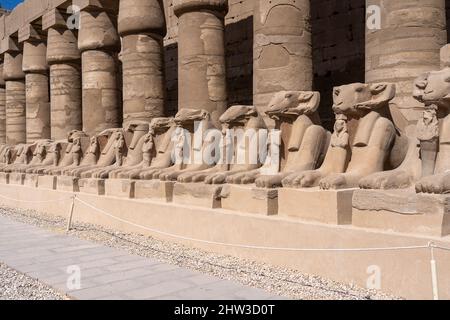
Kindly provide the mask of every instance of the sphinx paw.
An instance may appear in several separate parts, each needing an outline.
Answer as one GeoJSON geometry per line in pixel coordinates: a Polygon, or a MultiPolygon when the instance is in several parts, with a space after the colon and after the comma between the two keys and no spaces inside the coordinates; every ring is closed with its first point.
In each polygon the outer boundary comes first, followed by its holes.
{"type": "Polygon", "coordinates": [[[335,190],[343,188],[347,186],[347,182],[345,176],[342,174],[334,174],[329,176],[322,179],[319,183],[320,188],[323,190],[335,190]]]}

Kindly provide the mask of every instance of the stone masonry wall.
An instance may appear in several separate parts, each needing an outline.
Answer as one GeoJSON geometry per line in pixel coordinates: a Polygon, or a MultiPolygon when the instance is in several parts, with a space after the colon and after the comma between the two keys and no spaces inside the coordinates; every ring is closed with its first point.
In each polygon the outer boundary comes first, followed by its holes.
{"type": "MultiPolygon", "coordinates": [[[[365,0],[313,0],[311,4],[311,11],[313,35],[314,77],[314,88],[322,93],[322,99],[321,114],[325,124],[328,128],[333,121],[331,107],[331,94],[333,85],[338,85],[351,82],[364,82],[364,42],[365,0]]],[[[226,18],[226,29],[225,40],[226,44],[228,88],[228,105],[239,104],[252,104],[253,38],[253,12],[254,0],[229,0],[229,12],[226,18]]],[[[177,107],[177,19],[173,12],[172,0],[164,0],[168,31],[165,41],[165,54],[167,97],[168,103],[167,108],[170,114],[174,114],[177,107]]]]}

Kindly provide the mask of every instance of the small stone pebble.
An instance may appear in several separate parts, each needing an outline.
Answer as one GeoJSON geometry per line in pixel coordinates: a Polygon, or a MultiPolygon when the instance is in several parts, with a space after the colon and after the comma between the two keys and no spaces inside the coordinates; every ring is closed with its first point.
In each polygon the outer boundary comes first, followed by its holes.
{"type": "MultiPolygon", "coordinates": [[[[213,253],[172,242],[159,240],[152,237],[137,234],[125,233],[90,224],[76,222],[69,234],[73,236],[123,250],[136,255],[154,258],[160,261],[211,275],[221,279],[235,281],[247,286],[263,289],[275,295],[292,299],[305,300],[384,300],[401,299],[378,291],[361,288],[353,285],[340,283],[315,276],[302,273],[298,271],[279,267],[220,254],[213,253]]],[[[0,215],[7,216],[15,220],[47,229],[56,232],[65,233],[66,223],[65,218],[14,208],[0,207],[0,215]]]]}
{"type": "Polygon", "coordinates": [[[59,293],[50,287],[34,279],[16,271],[1,263],[0,264],[0,300],[66,300],[67,297],[59,293]]]}

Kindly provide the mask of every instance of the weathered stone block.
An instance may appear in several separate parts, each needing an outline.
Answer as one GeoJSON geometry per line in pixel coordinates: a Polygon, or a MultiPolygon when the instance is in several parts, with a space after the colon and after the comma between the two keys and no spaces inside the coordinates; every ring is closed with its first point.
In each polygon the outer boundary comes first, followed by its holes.
{"type": "Polygon", "coordinates": [[[91,178],[83,178],[85,179],[80,179],[78,182],[80,192],[98,195],[105,195],[105,180],[103,179],[91,178]]]}
{"type": "Polygon", "coordinates": [[[56,190],[57,186],[57,178],[56,176],[46,175],[39,175],[38,178],[38,187],[41,188],[47,189],[56,190]]]}
{"type": "Polygon", "coordinates": [[[32,187],[36,188],[38,185],[38,179],[39,175],[35,174],[25,174],[24,181],[24,183],[23,183],[25,186],[32,187]]]}
{"type": "Polygon", "coordinates": [[[58,177],[57,178],[57,189],[59,190],[73,192],[78,192],[80,191],[78,181],[79,183],[79,178],[70,176],[60,176],[58,177]]]}
{"type": "Polygon", "coordinates": [[[278,192],[278,214],[282,216],[288,216],[330,224],[342,225],[351,224],[352,220],[352,197],[355,189],[335,190],[320,190],[319,188],[303,189],[280,188],[278,192]]]}
{"type": "Polygon", "coordinates": [[[353,225],[360,227],[394,231],[398,232],[440,237],[445,236],[450,234],[450,195],[436,195],[416,194],[412,188],[405,190],[359,190],[355,191],[353,199],[353,225]]]}
{"type": "Polygon", "coordinates": [[[9,173],[0,172],[0,184],[9,184],[9,173]]]}
{"type": "Polygon", "coordinates": [[[276,215],[278,212],[278,189],[265,189],[257,188],[254,186],[228,185],[224,185],[221,193],[222,201],[222,208],[230,210],[251,213],[265,215],[276,215]]]}
{"type": "Polygon", "coordinates": [[[125,179],[108,179],[106,180],[105,181],[105,194],[108,196],[113,196],[125,198],[134,198],[135,194],[135,182],[137,181],[125,179]]]}
{"type": "Polygon", "coordinates": [[[18,173],[14,172],[9,174],[9,184],[19,185],[23,185],[24,183],[25,178],[25,174],[23,173],[18,173]]]}
{"type": "Polygon", "coordinates": [[[221,208],[221,196],[222,186],[216,185],[208,185],[201,183],[177,183],[174,185],[173,196],[173,202],[178,204],[198,206],[202,207],[211,208],[221,208]]]}
{"type": "Polygon", "coordinates": [[[173,196],[173,191],[175,183],[171,181],[149,180],[140,180],[135,182],[135,199],[147,199],[160,200],[166,202],[172,202],[173,196]]]}

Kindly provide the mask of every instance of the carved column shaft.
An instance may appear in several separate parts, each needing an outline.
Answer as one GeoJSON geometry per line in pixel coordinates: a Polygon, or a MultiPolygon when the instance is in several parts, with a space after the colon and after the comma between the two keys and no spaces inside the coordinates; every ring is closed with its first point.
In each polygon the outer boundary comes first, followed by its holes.
{"type": "MultiPolygon", "coordinates": [[[[397,94],[392,103],[395,121],[397,126],[403,130],[408,124],[415,123],[420,116],[422,105],[412,98],[413,82],[416,77],[425,72],[440,69],[440,48],[447,43],[445,0],[428,0],[423,4],[417,1],[411,0],[394,1],[388,0],[366,0],[367,6],[374,5],[380,9],[381,28],[370,30],[366,27],[366,83],[390,82],[397,84],[397,94]]],[[[377,18],[377,12],[369,12],[369,22],[377,18]]]]}
{"type": "Polygon", "coordinates": [[[114,15],[105,11],[100,8],[94,9],[88,8],[82,10],[80,19],[81,27],[79,31],[78,43],[78,47],[82,53],[82,83],[83,119],[83,130],[89,135],[95,135],[106,129],[119,127],[121,124],[121,115],[118,84],[117,52],[119,51],[120,43],[116,28],[114,15]]]}
{"type": "Polygon", "coordinates": [[[46,43],[42,41],[30,40],[24,42],[24,52],[22,69],[26,75],[26,131],[27,143],[32,143],[40,139],[50,139],[50,107],[49,84],[48,66],[46,57],[47,51],[46,43]]]}
{"type": "Polygon", "coordinates": [[[81,56],[77,44],[77,36],[75,32],[66,28],[52,28],[48,29],[47,57],[50,68],[51,115],[51,137],[55,140],[65,139],[71,130],[81,130],[82,126],[81,69],[80,62],[81,56]]]}
{"type": "Polygon", "coordinates": [[[253,79],[254,105],[259,108],[264,110],[275,93],[284,90],[291,91],[312,90],[313,77],[312,56],[312,45],[310,19],[310,0],[275,0],[271,1],[261,0],[255,0],[254,29],[253,79]]]}
{"type": "Polygon", "coordinates": [[[212,115],[213,121],[218,124],[218,119],[227,107],[227,94],[224,37],[224,17],[228,9],[228,2],[224,0],[179,0],[174,2],[174,12],[179,17],[178,34],[178,56],[179,108],[202,109],[209,111],[212,115]]]}
{"type": "Polygon", "coordinates": [[[22,52],[6,52],[4,56],[4,62],[3,77],[5,81],[6,101],[6,140],[7,144],[14,145],[22,143],[26,143],[26,105],[25,90],[25,75],[22,70],[22,64],[23,56],[22,52]]]}
{"type": "Polygon", "coordinates": [[[129,122],[135,120],[150,121],[156,117],[164,116],[164,100],[165,94],[163,48],[163,38],[166,32],[164,13],[159,1],[155,0],[120,0],[118,23],[118,30],[122,38],[122,46],[121,57],[123,73],[123,113],[124,127],[129,122]]]}
{"type": "Polygon", "coordinates": [[[0,144],[6,144],[6,97],[5,82],[3,79],[3,63],[1,63],[0,66],[0,144]]]}

